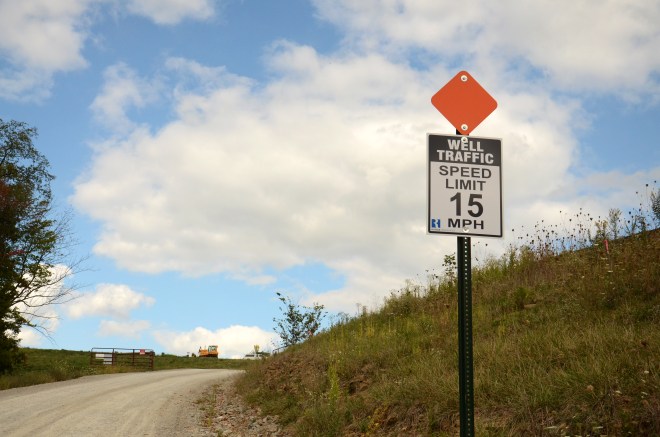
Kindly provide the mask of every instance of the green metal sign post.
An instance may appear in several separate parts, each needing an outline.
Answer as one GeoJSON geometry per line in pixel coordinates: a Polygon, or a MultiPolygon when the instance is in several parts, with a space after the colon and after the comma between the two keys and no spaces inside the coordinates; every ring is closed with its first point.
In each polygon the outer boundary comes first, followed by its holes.
{"type": "Polygon", "coordinates": [[[458,320],[459,356],[459,387],[460,409],[460,437],[474,437],[474,408],[472,326],[472,289],[471,266],[471,237],[457,237],[458,320]]]}
{"type": "Polygon", "coordinates": [[[474,408],[472,308],[471,238],[465,235],[502,237],[501,154],[501,141],[497,139],[468,137],[472,130],[479,124],[497,107],[497,103],[476,81],[467,71],[461,71],[432,97],[432,103],[450,122],[456,129],[456,137],[428,134],[428,197],[427,232],[431,233],[457,235],[458,335],[459,403],[460,413],[460,437],[475,437],[474,408]]]}

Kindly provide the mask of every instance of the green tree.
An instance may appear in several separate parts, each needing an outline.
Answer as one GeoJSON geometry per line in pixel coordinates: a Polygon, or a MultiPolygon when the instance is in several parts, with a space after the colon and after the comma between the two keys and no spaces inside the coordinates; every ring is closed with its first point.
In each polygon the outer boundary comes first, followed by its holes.
{"type": "Polygon", "coordinates": [[[49,316],[41,310],[51,304],[65,302],[71,296],[71,289],[64,286],[64,281],[78,264],[66,266],[63,262],[71,245],[67,214],[55,220],[50,185],[54,177],[50,174],[48,161],[34,146],[32,141],[37,135],[36,129],[16,121],[5,122],[0,118],[0,373],[12,370],[12,365],[18,358],[18,334],[22,326],[32,326],[46,333],[44,322],[49,316]]]}
{"type": "Polygon", "coordinates": [[[324,306],[316,303],[311,307],[302,306],[292,302],[290,297],[284,297],[281,293],[275,292],[283,305],[279,307],[283,314],[283,318],[279,319],[275,318],[273,320],[277,324],[275,330],[282,340],[285,347],[299,343],[312,336],[319,330],[322,321],[326,314],[324,310],[324,306]]]}

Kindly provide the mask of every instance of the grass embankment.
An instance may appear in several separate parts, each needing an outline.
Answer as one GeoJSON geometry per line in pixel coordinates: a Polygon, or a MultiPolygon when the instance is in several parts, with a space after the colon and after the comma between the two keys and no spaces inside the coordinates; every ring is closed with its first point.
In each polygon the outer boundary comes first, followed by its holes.
{"type": "MultiPolygon", "coordinates": [[[[549,435],[660,435],[660,232],[645,232],[609,243],[606,249],[602,240],[570,247],[551,230],[538,233],[526,244],[473,270],[473,309],[475,426],[477,435],[549,435]]],[[[389,297],[381,310],[345,320],[302,344],[254,365],[240,381],[239,391],[268,414],[276,414],[289,429],[302,436],[376,435],[381,436],[422,435],[456,435],[459,418],[457,347],[457,295],[450,268],[444,277],[431,276],[427,285],[409,285],[389,297]]]]}
{"type": "MultiPolygon", "coordinates": [[[[26,361],[11,374],[5,375],[0,375],[0,390],[5,389],[73,379],[89,375],[128,372],[137,371],[130,367],[121,367],[98,365],[90,365],[90,351],[51,350],[26,348],[22,350],[26,356],[26,361]]],[[[180,357],[166,354],[154,356],[154,370],[161,370],[190,368],[213,369],[243,369],[249,364],[244,360],[180,357]]]]}

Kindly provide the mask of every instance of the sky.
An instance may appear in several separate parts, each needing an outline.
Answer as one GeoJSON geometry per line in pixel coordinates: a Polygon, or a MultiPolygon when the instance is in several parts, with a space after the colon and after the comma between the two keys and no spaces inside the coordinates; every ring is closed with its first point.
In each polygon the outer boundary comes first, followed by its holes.
{"type": "MultiPolygon", "coordinates": [[[[48,336],[26,327],[20,334],[22,346],[79,350],[101,347],[145,348],[183,355],[209,344],[218,344],[221,357],[240,357],[257,345],[267,351],[277,344],[273,318],[281,317],[276,291],[301,305],[324,304],[330,321],[342,313],[354,315],[364,307],[375,310],[391,292],[406,286],[406,281],[424,283],[429,272],[441,271],[444,255],[455,252],[455,237],[426,234],[427,133],[453,134],[455,129],[431,104],[431,97],[460,70],[467,70],[498,101],[498,108],[470,134],[502,139],[503,217],[505,230],[558,221],[581,208],[599,216],[614,207],[624,209],[639,203],[637,192],[660,178],[660,2],[646,0],[594,2],[563,0],[515,1],[371,0],[0,0],[0,119],[22,121],[39,129],[35,145],[48,159],[56,179],[52,184],[57,211],[71,211],[70,229],[77,242],[70,259],[85,259],[67,283],[75,300],[43,309],[48,336]]],[[[472,238],[479,249],[497,257],[516,236],[506,230],[503,239],[472,238]]]]}

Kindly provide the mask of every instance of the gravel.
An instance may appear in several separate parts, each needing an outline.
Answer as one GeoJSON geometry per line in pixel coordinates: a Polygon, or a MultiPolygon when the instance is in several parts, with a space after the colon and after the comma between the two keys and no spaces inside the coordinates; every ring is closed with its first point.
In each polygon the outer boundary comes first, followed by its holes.
{"type": "MultiPolygon", "coordinates": [[[[214,387],[204,393],[203,397],[212,397],[211,390],[215,391],[215,407],[212,413],[207,415],[207,425],[204,430],[207,436],[238,437],[288,437],[292,436],[278,425],[277,418],[272,416],[264,416],[259,409],[247,405],[236,392],[233,383],[237,375],[221,381],[214,387]]],[[[202,419],[202,424],[206,421],[202,419]]]]}

